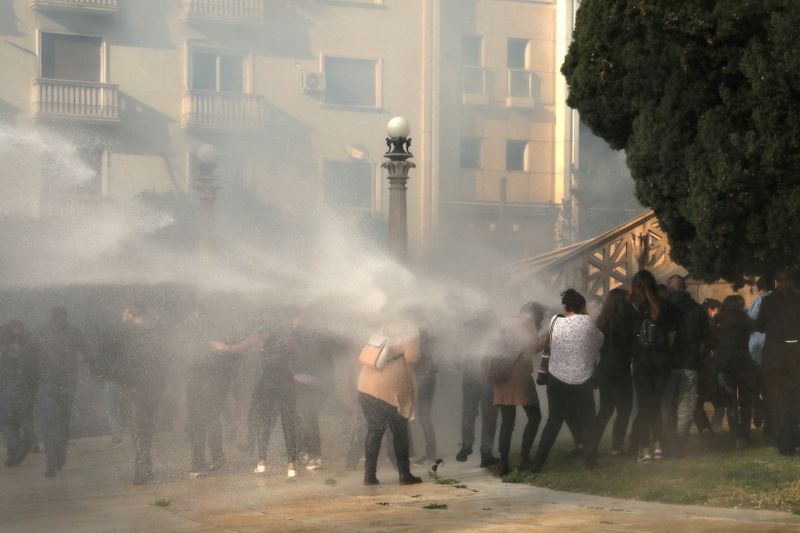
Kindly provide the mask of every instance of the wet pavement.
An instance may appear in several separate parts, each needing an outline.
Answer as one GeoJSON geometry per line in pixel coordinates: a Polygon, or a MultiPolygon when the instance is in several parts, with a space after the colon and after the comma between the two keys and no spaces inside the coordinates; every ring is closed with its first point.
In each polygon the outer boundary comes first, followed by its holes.
{"type": "Polygon", "coordinates": [[[43,454],[32,454],[22,466],[11,469],[0,466],[0,532],[228,531],[233,532],[278,531],[487,531],[750,532],[800,532],[800,517],[785,513],[663,505],[565,493],[523,485],[502,483],[473,464],[446,463],[441,476],[461,481],[458,486],[436,484],[427,473],[422,485],[402,487],[388,463],[381,466],[378,477],[385,483],[378,487],[362,487],[360,474],[329,466],[318,472],[301,471],[299,479],[287,481],[284,470],[275,469],[262,477],[251,473],[252,466],[237,453],[220,472],[191,481],[187,476],[182,449],[172,444],[173,453],[162,453],[166,437],[162,435],[156,455],[157,470],[154,482],[141,488],[130,485],[130,446],[111,450],[106,439],[83,439],[71,445],[68,466],[54,479],[45,479],[43,454]],[[424,509],[433,504],[446,508],[424,509]]]}

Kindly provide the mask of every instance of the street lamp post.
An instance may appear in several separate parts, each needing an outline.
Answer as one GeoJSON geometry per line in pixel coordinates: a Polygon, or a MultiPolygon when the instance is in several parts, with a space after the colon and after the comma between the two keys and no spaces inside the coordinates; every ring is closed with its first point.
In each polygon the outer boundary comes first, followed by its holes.
{"type": "Polygon", "coordinates": [[[214,237],[215,229],[215,210],[216,196],[218,188],[215,173],[218,161],[216,150],[211,144],[203,144],[196,151],[199,175],[193,181],[194,189],[198,199],[198,220],[201,250],[208,253],[213,252],[215,241],[214,237]]]}
{"type": "Polygon", "coordinates": [[[387,169],[389,184],[390,203],[389,210],[389,244],[391,253],[399,260],[405,262],[407,258],[408,248],[407,225],[407,209],[406,194],[409,169],[416,167],[413,162],[407,161],[413,156],[409,150],[411,144],[410,129],[407,119],[401,117],[395,117],[388,122],[387,129],[388,136],[386,140],[388,151],[383,156],[389,160],[383,163],[382,167],[387,169]]]}

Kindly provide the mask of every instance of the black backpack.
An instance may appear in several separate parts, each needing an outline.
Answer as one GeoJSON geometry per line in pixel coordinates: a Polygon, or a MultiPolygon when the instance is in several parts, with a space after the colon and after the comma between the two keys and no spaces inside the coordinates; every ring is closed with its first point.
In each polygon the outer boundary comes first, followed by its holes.
{"type": "Polygon", "coordinates": [[[653,349],[663,346],[665,337],[664,332],[662,327],[650,318],[649,313],[643,312],[642,315],[642,319],[637,337],[640,347],[647,349],[653,349]]]}

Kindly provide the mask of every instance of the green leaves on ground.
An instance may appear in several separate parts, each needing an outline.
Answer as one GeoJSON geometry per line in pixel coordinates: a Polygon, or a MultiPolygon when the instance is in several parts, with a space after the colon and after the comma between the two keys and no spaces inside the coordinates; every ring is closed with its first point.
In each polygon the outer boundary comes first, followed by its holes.
{"type": "Polygon", "coordinates": [[[446,504],[432,503],[423,507],[423,509],[434,510],[444,510],[448,509],[448,505],[446,504]]]}
{"type": "Polygon", "coordinates": [[[165,508],[169,507],[172,501],[171,499],[159,499],[150,504],[156,507],[165,508]]]}

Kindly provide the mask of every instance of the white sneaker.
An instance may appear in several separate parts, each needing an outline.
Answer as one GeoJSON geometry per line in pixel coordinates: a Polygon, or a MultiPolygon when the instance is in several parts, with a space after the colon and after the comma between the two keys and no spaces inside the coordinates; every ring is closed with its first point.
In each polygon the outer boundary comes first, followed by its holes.
{"type": "Polygon", "coordinates": [[[297,472],[294,464],[290,464],[288,465],[287,474],[287,478],[289,479],[293,479],[297,477],[297,472]]]}
{"type": "Polygon", "coordinates": [[[189,478],[192,479],[197,479],[201,477],[201,473],[199,472],[190,472],[189,474],[189,478]]]}
{"type": "Polygon", "coordinates": [[[653,452],[653,459],[657,460],[661,460],[663,457],[663,452],[660,448],[656,448],[653,452]]]}
{"type": "Polygon", "coordinates": [[[321,469],[321,459],[322,458],[316,457],[309,460],[306,469],[310,471],[313,471],[321,469]]]}
{"type": "Polygon", "coordinates": [[[267,471],[266,463],[264,462],[259,462],[253,472],[255,474],[265,474],[267,471]]]}
{"type": "Polygon", "coordinates": [[[650,463],[653,459],[651,454],[649,453],[644,454],[640,452],[639,457],[638,455],[637,461],[640,463],[650,463]]]}

